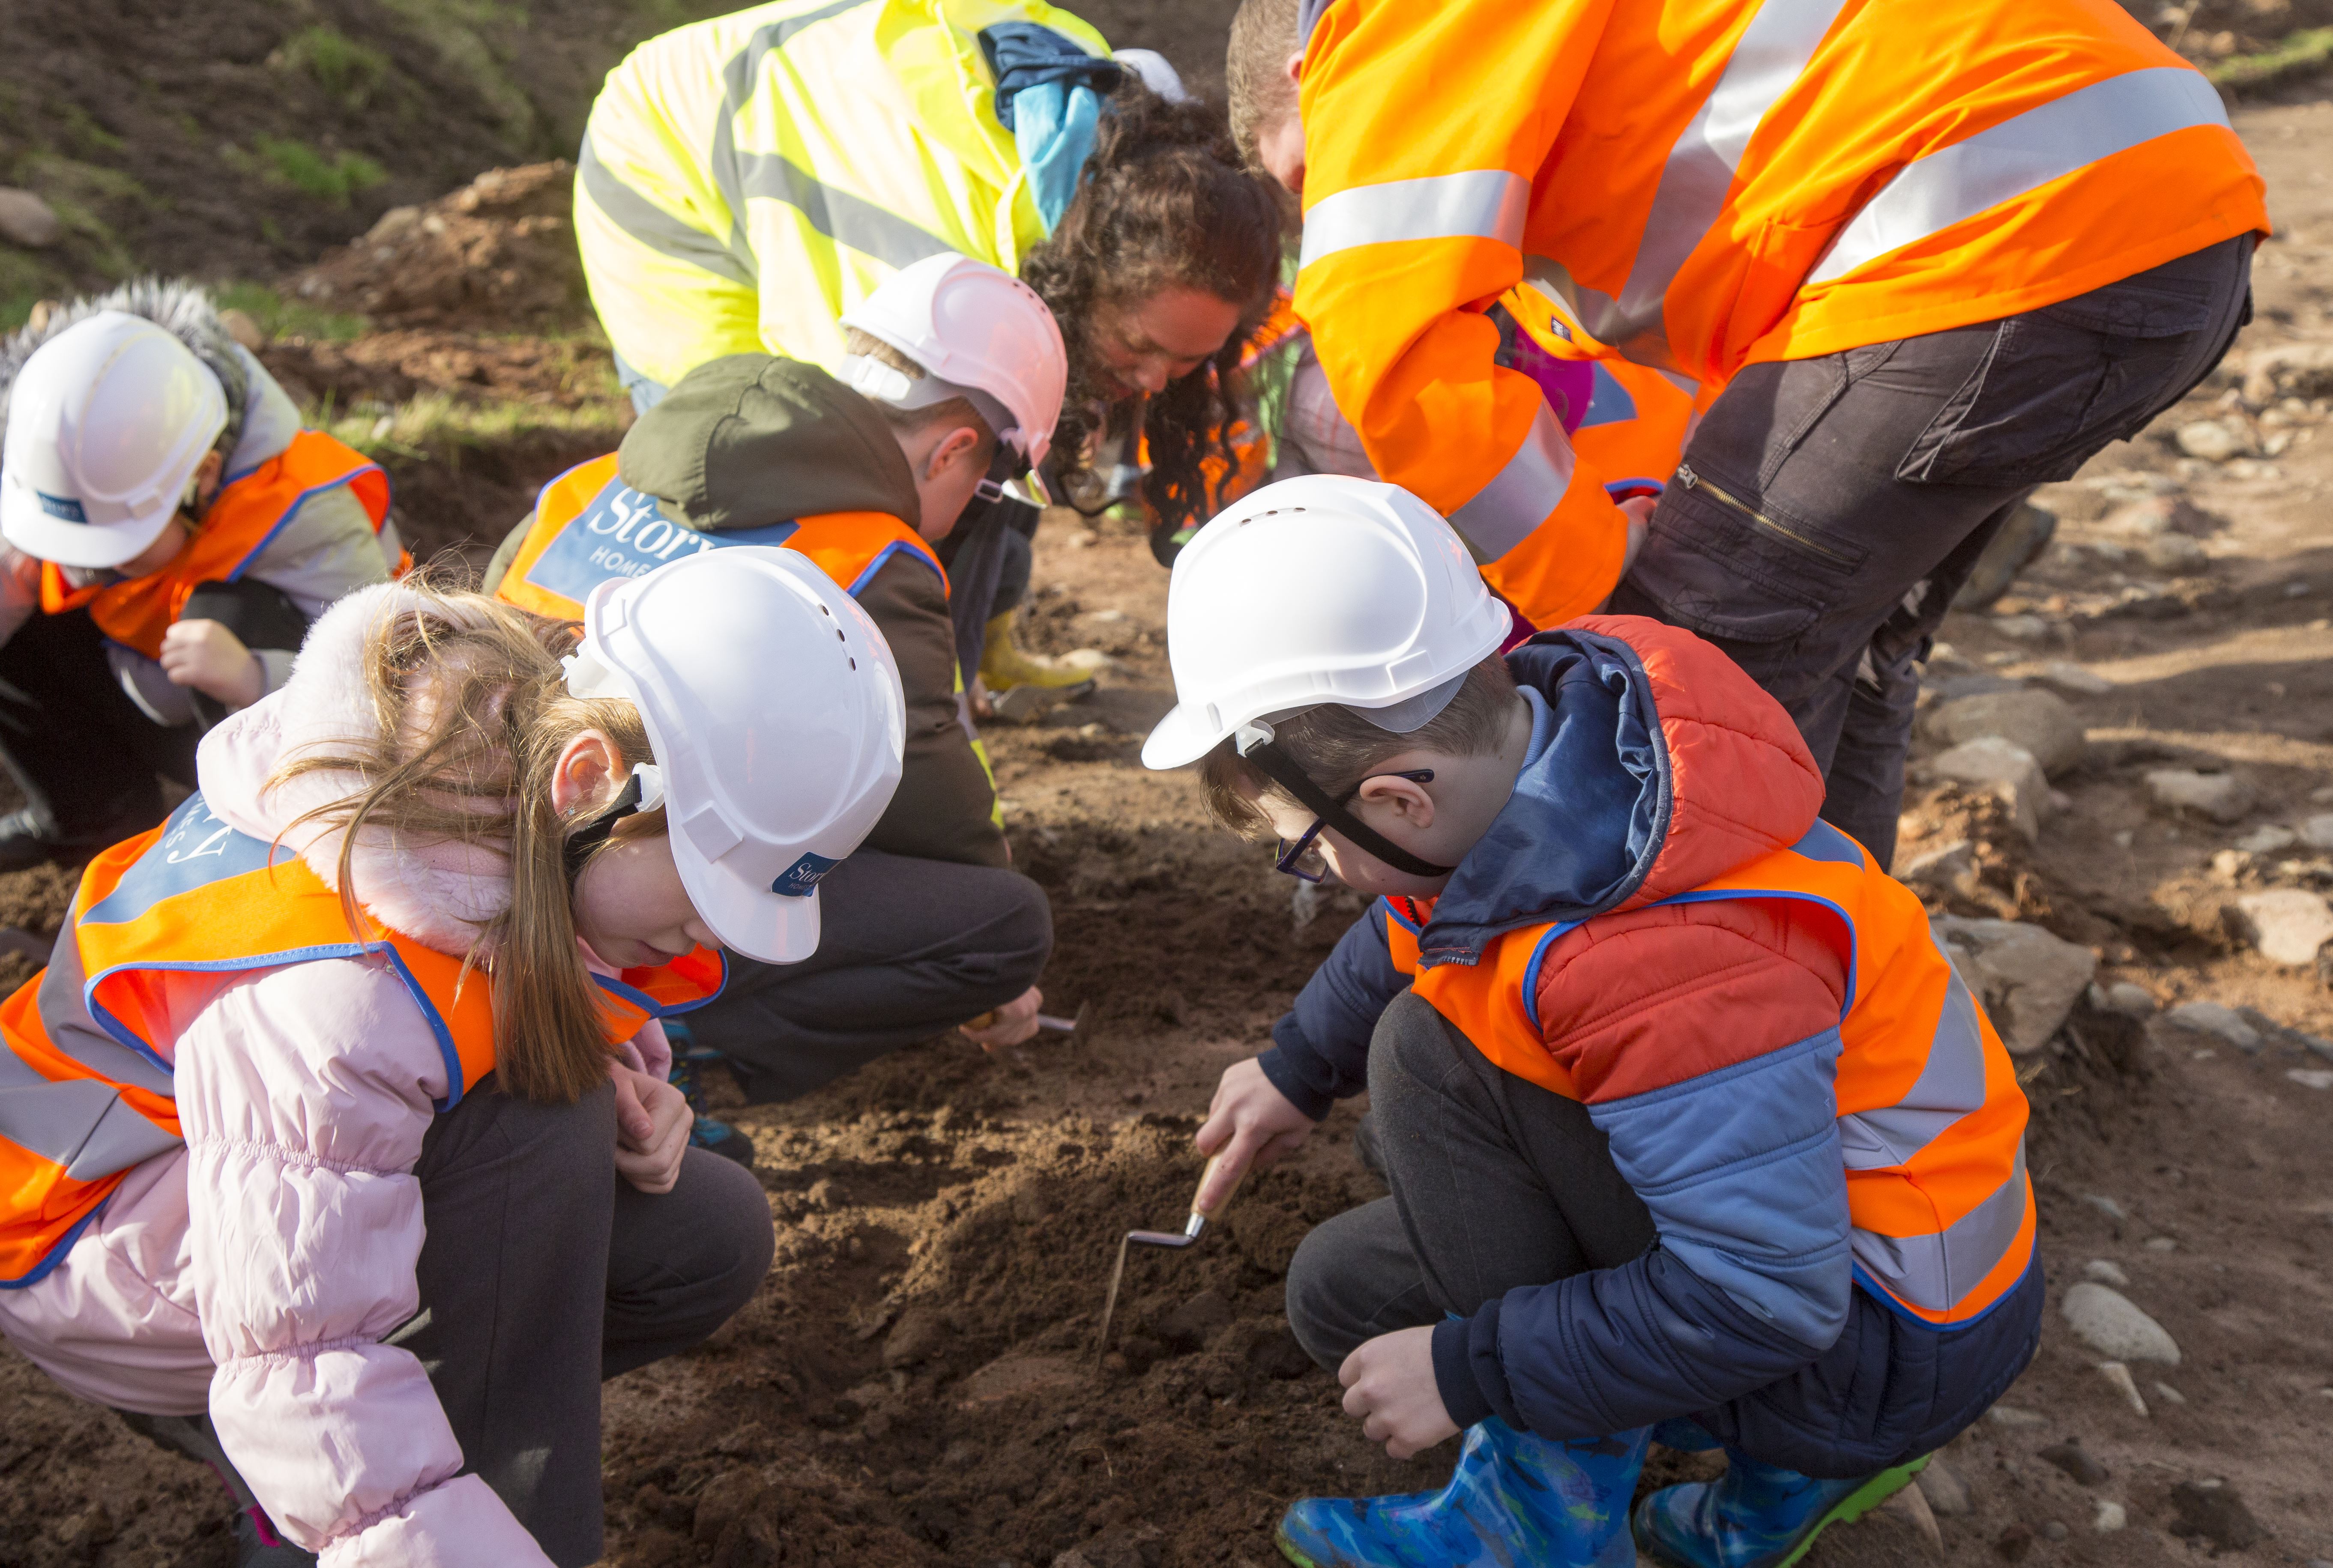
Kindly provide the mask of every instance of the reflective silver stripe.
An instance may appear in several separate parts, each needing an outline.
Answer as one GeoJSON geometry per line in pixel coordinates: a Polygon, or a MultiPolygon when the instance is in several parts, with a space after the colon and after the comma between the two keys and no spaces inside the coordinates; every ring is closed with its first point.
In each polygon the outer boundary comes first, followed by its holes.
{"type": "Polygon", "coordinates": [[[1936,955],[1947,976],[1946,992],[1925,1066],[1917,1080],[1895,1104],[1839,1117],[1844,1162],[1850,1170],[1887,1169],[1906,1164],[1954,1123],[1983,1105],[1985,1099],[1984,1041],[1973,998],[1940,949],[1936,955]]]}
{"type": "Polygon", "coordinates": [[[2219,93],[2200,72],[2183,67],[2159,67],[2128,72],[2079,90],[1907,164],[1842,228],[1807,281],[1825,282],[2118,152],[2181,129],[2229,124],[2219,93]]]}
{"type": "Polygon", "coordinates": [[[1305,214],[1300,268],[1335,253],[1362,245],[1409,240],[1477,237],[1520,248],[1531,186],[1522,177],[1503,169],[1481,169],[1354,186],[1320,200],[1305,214]]]}
{"type": "Polygon", "coordinates": [[[1685,261],[1719,220],[1743,155],[1765,115],[1801,74],[1844,6],[1844,0],[1766,0],[1742,33],[1714,90],[1674,145],[1665,166],[1627,281],[1618,300],[1582,289],[1583,325],[1599,340],[1638,357],[1631,343],[1648,337],[1666,345],[1663,321],[1665,294],[1685,261]]]}
{"type": "Polygon", "coordinates": [[[36,1001],[49,1041],[57,1051],[110,1081],[145,1089],[167,1098],[174,1097],[173,1076],[141,1054],[120,1043],[97,1023],[88,1009],[84,996],[84,974],[77,942],[60,941],[42,978],[36,1001]]]}
{"type": "Polygon", "coordinates": [[[130,1168],[157,1154],[179,1146],[183,1140],[151,1123],[127,1103],[117,1099],[108,1106],[68,1165],[66,1175],[77,1181],[94,1181],[130,1168]]]}
{"type": "Polygon", "coordinates": [[[53,1164],[68,1167],[118,1100],[120,1091],[114,1085],[93,1079],[52,1081],[40,1076],[7,1049],[0,1050],[0,1137],[53,1164]],[[20,1075],[36,1080],[30,1084],[19,1081],[20,1075]]]}
{"type": "Polygon", "coordinates": [[[2021,1141],[2009,1179],[1967,1214],[1935,1235],[1900,1238],[1882,1236],[1858,1228],[1852,1232],[1851,1248],[1856,1259],[1871,1277],[1900,1299],[1926,1312],[1945,1313],[1996,1267],[2015,1243],[2026,1214],[2025,1152],[2021,1141]]]}
{"type": "Polygon", "coordinates": [[[796,207],[817,232],[839,244],[874,257],[898,270],[927,257],[948,253],[952,247],[915,224],[864,199],[828,186],[777,154],[738,154],[735,158],[740,196],[769,198],[796,207]]]}
{"type": "Polygon", "coordinates": [[[1450,514],[1450,521],[1482,561],[1498,560],[1533,532],[1556,507],[1570,484],[1575,458],[1568,438],[1544,399],[1537,399],[1534,422],[1512,458],[1478,493],[1450,514]]]}
{"type": "Polygon", "coordinates": [[[741,287],[751,288],[755,284],[755,268],[750,251],[741,256],[718,238],[672,215],[626,184],[599,159],[588,130],[578,156],[579,179],[594,205],[620,230],[644,245],[673,258],[698,267],[741,287]]]}
{"type": "Polygon", "coordinates": [[[713,146],[709,150],[709,167],[733,216],[729,249],[751,253],[744,238],[744,192],[734,144],[734,120],[750,99],[762,61],[772,51],[783,48],[796,33],[867,4],[870,0],[832,0],[830,4],[796,16],[778,20],[756,30],[723,68],[724,100],[716,117],[713,146]]]}

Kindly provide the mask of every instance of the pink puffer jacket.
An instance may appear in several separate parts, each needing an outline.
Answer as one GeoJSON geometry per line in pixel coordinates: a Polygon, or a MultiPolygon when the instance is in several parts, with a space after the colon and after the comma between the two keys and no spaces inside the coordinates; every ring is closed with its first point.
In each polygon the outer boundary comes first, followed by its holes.
{"type": "MultiPolygon", "coordinates": [[[[479,1478],[456,1476],[464,1458],[427,1375],[412,1354],[378,1343],[418,1309],[415,1267],[425,1233],[414,1168],[446,1078],[436,1037],[401,983],[379,962],[326,959],[227,979],[180,1020],[161,1052],[171,1058],[186,1147],[139,1165],[59,1267],[34,1286],[0,1293],[0,1332],[72,1391],[95,1401],[161,1415],[210,1411],[223,1445],[283,1533],[332,1567],[547,1564],[535,1543],[479,1478]]],[[[288,684],[209,733],[198,755],[201,788],[213,810],[244,833],[272,839],[306,808],[348,792],[346,775],[309,774],[271,791],[264,781],[293,748],[360,735],[373,709],[364,689],[360,647],[370,621],[405,591],[387,585],[346,598],[313,626],[288,684]]],[[[365,840],[354,856],[355,894],[378,919],[437,950],[459,954],[508,896],[501,857],[446,849],[420,856],[365,840]]],[[[341,835],[309,827],[283,838],[335,886],[341,835]]],[[[654,1022],[632,1044],[633,1064],[662,1076],[669,1049],[654,1022]]]]}

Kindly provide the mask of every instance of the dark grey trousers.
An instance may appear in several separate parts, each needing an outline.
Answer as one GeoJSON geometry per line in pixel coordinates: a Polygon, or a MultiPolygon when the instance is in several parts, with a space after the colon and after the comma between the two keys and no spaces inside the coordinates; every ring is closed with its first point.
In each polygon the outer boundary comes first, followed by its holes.
{"type": "Polygon", "coordinates": [[[1706,413],[1685,455],[1700,485],[1672,483],[1657,505],[1643,550],[1608,604],[1612,613],[1651,616],[1714,641],[1791,712],[1829,783],[1823,817],[1868,847],[1884,867],[1891,862],[1921,661],[1953,596],[1998,528],[2035,485],[2064,480],[2108,443],[2131,436],[2210,373],[2250,315],[2251,235],[2244,235],[2059,304],[1992,322],[1811,359],[1745,367],[1706,413]]]}
{"type": "Polygon", "coordinates": [[[747,1302],[771,1264],[774,1238],[764,1193],[747,1169],[699,1149],[687,1150],[677,1185],[667,1195],[646,1195],[616,1176],[613,1091],[603,1088],[572,1107],[543,1107],[494,1093],[491,1077],[431,1126],[418,1165],[427,1234],[418,1265],[421,1312],[389,1338],[418,1356],[427,1370],[471,1471],[484,1478],[561,1568],[581,1568],[602,1554],[600,1382],[699,1343],[747,1302]]]}
{"type": "Polygon", "coordinates": [[[1293,1257],[1287,1280],[1287,1313],[1294,1335],[1318,1363],[1333,1372],[1359,1343],[1378,1334],[1433,1323],[1451,1313],[1467,1315],[1506,1291],[1627,1263],[1652,1245],[1656,1232],[1648,1209],[1611,1161],[1607,1137],[1593,1126],[1583,1105],[1496,1068],[1415,992],[1405,992],[1391,1003],[1378,1024],[1368,1064],[1371,1119],[1392,1195],[1337,1215],[1309,1232],[1293,1257]]]}
{"type": "Polygon", "coordinates": [[[758,1103],[796,1097],[904,1046],[953,1028],[1021,995],[1035,982],[1051,951],[1052,933],[1048,901],[1037,884],[1012,870],[900,856],[862,848],[831,870],[821,884],[821,933],[816,953],[798,964],[773,965],[731,957],[729,981],[719,998],[685,1018],[692,1040],[726,1054],[749,1100],[758,1103]]]}

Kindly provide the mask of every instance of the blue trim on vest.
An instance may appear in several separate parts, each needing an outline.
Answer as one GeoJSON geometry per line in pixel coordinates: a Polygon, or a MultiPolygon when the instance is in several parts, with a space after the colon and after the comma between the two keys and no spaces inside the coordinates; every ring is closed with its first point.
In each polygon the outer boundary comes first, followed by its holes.
{"type": "MultiPolygon", "coordinates": [[[[347,486],[369,471],[379,473],[388,482],[387,471],[377,464],[369,464],[350,470],[340,478],[308,488],[294,498],[267,531],[237,563],[224,581],[236,581],[279,533],[289,525],[306,501],[321,493],[347,486]]],[[[389,513],[385,506],[380,519],[373,521],[373,531],[377,539],[389,513]]]]}
{"type": "MultiPolygon", "coordinates": [[[[2028,1267],[2016,1283],[1972,1316],[1943,1324],[1913,1314],[1867,1274],[1858,1260],[1852,1266],[1851,1274],[1856,1286],[1900,1321],[1934,1334],[1953,1332],[1975,1326],[2019,1295],[2040,1268],[2038,1229],[2030,1248],[2028,1267]]],[[[2033,1207],[2033,1197],[2028,1193],[2028,1210],[2033,1207]]]]}
{"type": "Polygon", "coordinates": [[[35,1285],[44,1278],[65,1258],[82,1234],[109,1208],[111,1193],[67,1229],[43,1256],[41,1261],[24,1276],[13,1280],[0,1280],[0,1290],[24,1288],[35,1285]]]}
{"type": "Polygon", "coordinates": [[[932,569],[940,579],[945,596],[948,587],[945,572],[926,552],[904,540],[894,540],[884,546],[845,591],[855,598],[868,586],[877,573],[894,555],[903,551],[911,554],[922,564],[932,569]]]}
{"type": "Polygon", "coordinates": [[[1818,818],[1805,835],[1791,847],[1791,852],[1812,860],[1845,865],[1862,869],[1866,863],[1865,852],[1856,841],[1825,820],[1818,818]]]}
{"type": "Polygon", "coordinates": [[[1389,895],[1381,895],[1379,901],[1385,907],[1387,917],[1415,936],[1422,932],[1423,926],[1411,921],[1402,914],[1389,895]]]}
{"type": "Polygon", "coordinates": [[[1548,950],[1556,940],[1584,924],[1584,921],[1552,923],[1542,934],[1526,965],[1522,982],[1523,1008],[1527,1018],[1534,1029],[1543,1031],[1537,1006],[1538,978],[1548,950]]]}
{"type": "Polygon", "coordinates": [[[466,1090],[465,1068],[449,1028],[417,977],[408,969],[399,952],[389,943],[380,943],[378,950],[384,953],[435,1035],[447,1076],[448,1095],[432,1104],[439,1114],[457,1105],[466,1090]]]}
{"type": "Polygon", "coordinates": [[[721,965],[721,982],[706,996],[696,1000],[668,1005],[658,1003],[645,992],[630,986],[616,977],[592,972],[591,978],[601,989],[645,1011],[649,1018],[660,1020],[695,1010],[716,999],[725,987],[729,975],[729,967],[725,951],[716,949],[715,955],[721,965]]]}
{"type": "Polygon", "coordinates": [[[1605,485],[1608,496],[1616,502],[1648,495],[1656,497],[1666,493],[1666,482],[1647,477],[1634,477],[1608,482],[1605,485]]]}

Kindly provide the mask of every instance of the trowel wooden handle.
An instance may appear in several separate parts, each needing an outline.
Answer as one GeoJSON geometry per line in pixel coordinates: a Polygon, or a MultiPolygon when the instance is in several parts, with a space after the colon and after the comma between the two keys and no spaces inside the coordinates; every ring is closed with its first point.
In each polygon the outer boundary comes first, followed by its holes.
{"type": "Polygon", "coordinates": [[[1205,1191],[1227,1156],[1219,1153],[1209,1158],[1205,1167],[1194,1198],[1194,1212],[1203,1218],[1211,1220],[1228,1204],[1247,1172],[1244,1168],[1212,1205],[1202,1205],[1199,1199],[1205,1191]]]}

